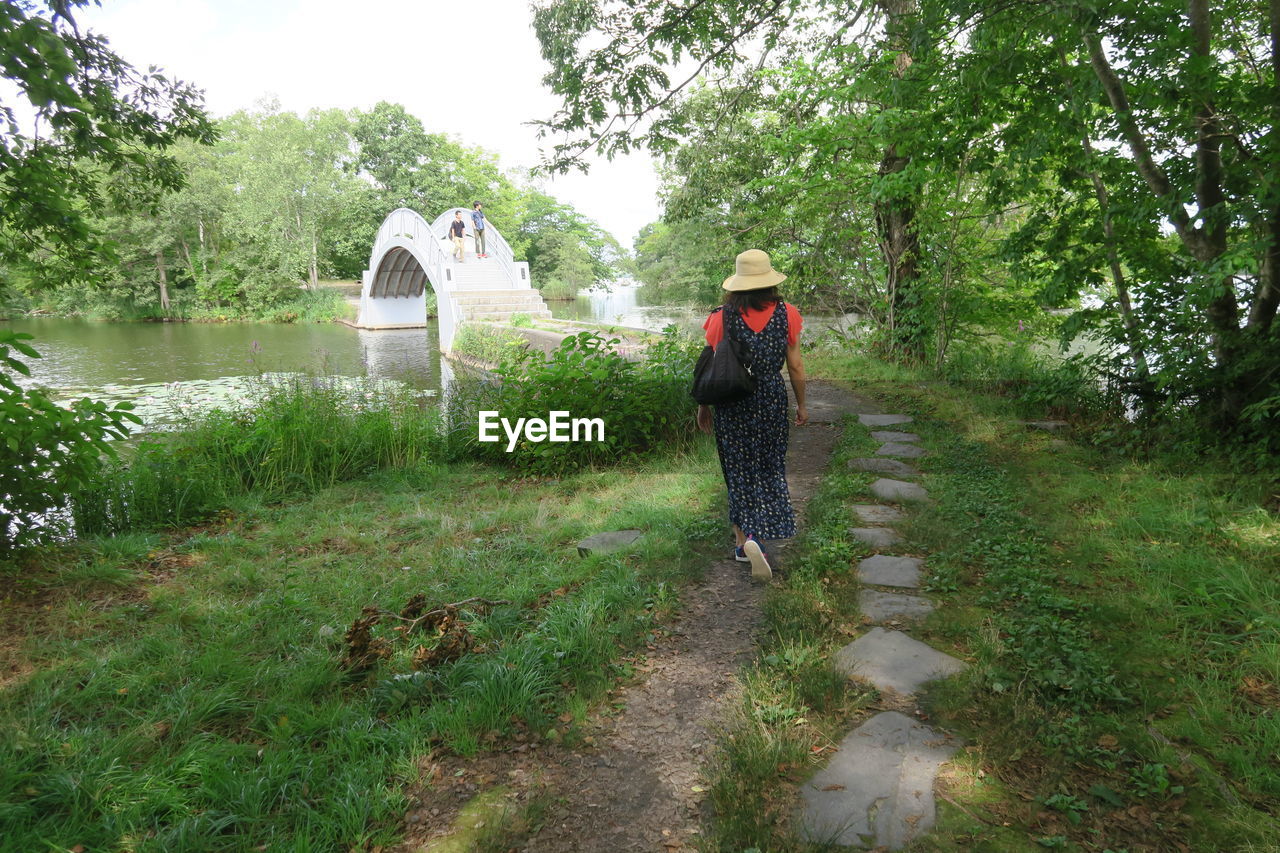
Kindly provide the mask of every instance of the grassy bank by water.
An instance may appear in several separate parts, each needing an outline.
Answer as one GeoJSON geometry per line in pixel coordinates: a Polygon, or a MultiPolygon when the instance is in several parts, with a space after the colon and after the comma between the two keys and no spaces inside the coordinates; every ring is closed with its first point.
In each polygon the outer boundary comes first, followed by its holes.
{"type": "MultiPolygon", "coordinates": [[[[544,453],[528,442],[488,464],[475,461],[475,426],[446,427],[446,417],[401,386],[294,376],[270,380],[249,407],[201,414],[176,433],[155,437],[72,495],[68,510],[83,538],[74,543],[23,551],[0,564],[0,732],[0,849],[225,850],[350,850],[387,844],[398,837],[405,789],[419,780],[416,760],[437,747],[466,755],[507,738],[561,738],[602,691],[629,673],[628,656],[650,639],[700,561],[696,546],[720,529],[721,488],[709,441],[676,440],[690,431],[691,412],[673,405],[669,422],[608,428],[607,454],[544,453]],[[588,534],[624,528],[643,530],[641,543],[619,554],[579,557],[574,544],[588,534]]],[[[530,393],[552,409],[607,367],[614,392],[646,401],[673,382],[671,364],[627,363],[582,337],[566,345],[548,364],[524,359],[527,378],[510,366],[510,392],[477,382],[459,397],[521,409],[530,393]]]]}
{"type": "Polygon", "coordinates": [[[265,305],[215,305],[186,294],[175,294],[169,310],[163,310],[157,302],[139,302],[129,298],[115,298],[106,293],[60,290],[44,295],[38,300],[20,299],[8,307],[10,315],[31,312],[45,316],[64,317],[79,317],[91,320],[125,322],[199,322],[216,323],[239,322],[290,323],[333,322],[355,319],[356,310],[338,286],[322,286],[314,290],[300,288],[288,291],[285,297],[265,305]]]}
{"type": "Polygon", "coordinates": [[[398,833],[403,789],[418,778],[414,759],[437,745],[465,753],[510,735],[548,736],[628,670],[627,654],[655,630],[698,560],[689,546],[713,531],[720,488],[711,450],[705,442],[690,452],[630,468],[533,481],[489,465],[429,463],[335,486],[291,505],[250,509],[201,529],[169,535],[130,535],[31,557],[7,579],[4,686],[0,693],[0,847],[7,849],[249,850],[349,850],[392,842],[398,833]],[[434,606],[480,596],[507,604],[462,607],[463,623],[476,644],[472,652],[414,675],[410,654],[437,641],[422,634],[363,674],[339,667],[345,630],[367,605],[398,612],[419,592],[434,606]],[[641,546],[617,555],[580,558],[572,545],[583,536],[620,527],[645,530],[641,546]]]}
{"type": "MultiPolygon", "coordinates": [[[[1280,844],[1280,535],[1274,478],[1242,474],[1212,456],[1131,457],[1025,428],[1009,401],[976,394],[864,358],[819,355],[811,360],[812,372],[846,379],[893,410],[911,415],[930,455],[918,461],[934,503],[913,509],[900,553],[927,554],[927,592],[942,606],[913,634],[972,663],[967,673],[925,696],[933,725],[960,734],[967,744],[944,777],[938,830],[912,847],[921,850],[1275,850],[1280,844]]],[[[842,685],[825,661],[860,632],[855,563],[872,551],[851,538],[849,504],[872,501],[866,487],[877,476],[849,470],[843,460],[872,453],[878,445],[857,423],[850,425],[803,537],[800,559],[766,604],[771,638],[746,680],[747,690],[713,773],[712,787],[719,812],[717,849],[802,850],[789,825],[796,786],[847,731],[881,703],[874,691],[842,685]]]]}
{"type": "MultiPolygon", "coordinates": [[[[723,488],[710,441],[671,442],[680,449],[597,470],[568,458],[558,474],[534,477],[505,463],[444,454],[429,420],[407,422],[386,399],[366,412],[362,428],[332,418],[350,408],[323,386],[303,385],[252,420],[214,423],[197,446],[207,466],[225,466],[224,512],[193,528],[160,532],[130,522],[117,537],[32,553],[4,567],[0,638],[0,849],[365,850],[397,840],[407,789],[423,782],[417,759],[440,748],[464,755],[544,738],[568,739],[652,637],[722,536],[723,488]],[[636,546],[613,556],[577,557],[573,543],[591,533],[628,527],[646,531],[636,546]],[[407,637],[394,630],[440,606],[470,601],[407,637]],[[355,619],[376,617],[370,631],[346,633],[355,619]]],[[[942,781],[939,826],[915,850],[1275,850],[1280,844],[1274,816],[1280,807],[1280,536],[1273,482],[1212,460],[1127,456],[1024,428],[1008,403],[859,357],[812,354],[809,372],[844,379],[891,410],[910,413],[930,455],[918,462],[935,502],[913,510],[902,552],[927,555],[927,593],[942,605],[914,634],[970,662],[969,672],[925,695],[930,722],[966,740],[942,781]]],[[[851,537],[850,503],[867,501],[872,476],[849,470],[845,460],[875,451],[867,430],[851,422],[782,576],[766,595],[763,649],[749,668],[706,783],[715,809],[706,850],[806,851],[792,833],[796,786],[883,697],[832,672],[829,656],[863,631],[854,566],[871,551],[851,537]]],[[[640,373],[572,346],[542,371],[616,369],[616,384],[666,382],[665,368],[640,373]]],[[[180,453],[155,461],[159,477],[199,467],[180,453]]]]}

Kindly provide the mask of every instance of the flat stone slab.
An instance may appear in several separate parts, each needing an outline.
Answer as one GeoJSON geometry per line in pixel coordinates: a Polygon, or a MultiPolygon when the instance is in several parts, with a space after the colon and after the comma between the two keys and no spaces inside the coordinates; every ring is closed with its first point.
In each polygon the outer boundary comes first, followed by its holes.
{"type": "Polygon", "coordinates": [[[914,442],[920,440],[920,436],[914,433],[894,431],[872,431],[870,434],[874,440],[885,442],[914,442]]]}
{"type": "Polygon", "coordinates": [[[917,621],[929,615],[936,608],[931,600],[921,596],[899,593],[886,592],[870,589],[864,589],[859,592],[859,605],[864,616],[874,622],[903,621],[917,621]]]}
{"type": "Polygon", "coordinates": [[[962,661],[938,651],[902,632],[875,627],[837,652],[833,662],[836,670],[847,676],[865,679],[881,690],[888,689],[905,696],[913,694],[928,682],[960,672],[967,666],[962,661]]]}
{"type": "Polygon", "coordinates": [[[879,456],[886,456],[902,458],[919,458],[926,455],[927,451],[923,448],[914,444],[895,442],[889,442],[882,445],[875,453],[879,456]]]}
{"type": "Polygon", "coordinates": [[[890,528],[882,527],[871,527],[869,528],[852,528],[848,531],[853,537],[875,548],[889,548],[903,541],[901,536],[895,531],[890,528]]]}
{"type": "Polygon", "coordinates": [[[880,458],[864,458],[860,459],[851,459],[848,464],[851,469],[891,475],[895,477],[913,478],[919,477],[921,472],[912,466],[894,459],[880,458]]]}
{"type": "Polygon", "coordinates": [[[928,491],[916,484],[891,479],[881,478],[872,483],[870,487],[872,494],[883,500],[900,502],[923,501],[928,499],[928,491]]]}
{"type": "Polygon", "coordinates": [[[829,763],[802,786],[801,832],[811,842],[898,850],[931,830],[936,818],[934,787],[939,770],[959,748],[946,736],[899,712],[885,711],[872,718],[845,736],[829,763]]]}
{"type": "Polygon", "coordinates": [[[622,530],[600,533],[586,538],[580,541],[577,546],[578,553],[584,557],[592,553],[610,553],[625,548],[633,543],[642,535],[643,531],[639,530],[622,530]]]}
{"type": "Polygon", "coordinates": [[[906,513],[894,507],[877,504],[859,504],[852,507],[853,512],[859,520],[867,524],[891,524],[906,518],[906,513]]]}
{"type": "Polygon", "coordinates": [[[859,579],[864,583],[902,588],[914,589],[919,587],[923,560],[919,558],[882,555],[874,555],[859,562],[858,569],[859,579]]]}
{"type": "Polygon", "coordinates": [[[1068,422],[1059,420],[1040,420],[1036,421],[1026,421],[1022,422],[1026,427],[1051,432],[1057,432],[1065,430],[1070,426],[1068,422]]]}
{"type": "Polygon", "coordinates": [[[899,424],[910,423],[914,421],[913,417],[905,415],[895,414],[859,414],[859,423],[868,427],[876,427],[891,426],[899,424]]]}

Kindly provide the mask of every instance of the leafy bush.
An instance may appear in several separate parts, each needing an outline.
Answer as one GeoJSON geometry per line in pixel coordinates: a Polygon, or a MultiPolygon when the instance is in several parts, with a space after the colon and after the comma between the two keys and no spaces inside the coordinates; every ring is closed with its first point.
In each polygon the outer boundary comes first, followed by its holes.
{"type": "Polygon", "coordinates": [[[588,331],[566,338],[551,355],[525,350],[512,355],[495,371],[501,382],[460,383],[451,395],[449,420],[455,445],[470,455],[510,464],[538,474],[555,473],[596,464],[629,460],[663,445],[683,444],[693,435],[695,406],[688,392],[695,355],[693,344],[680,339],[672,326],[644,352],[642,360],[629,360],[616,349],[619,342],[588,331]],[[478,441],[478,412],[495,411],[514,426],[522,418],[548,419],[550,411],[567,411],[570,418],[598,418],[604,421],[604,440],[559,442],[520,440],[509,454],[505,436],[496,443],[478,441]]]}
{"type": "Polygon", "coordinates": [[[949,381],[987,393],[991,393],[1017,400],[1026,414],[1089,419],[1104,415],[1118,415],[1122,410],[1121,398],[1104,387],[1103,377],[1091,360],[1083,356],[1056,358],[1034,346],[1035,342],[999,340],[995,342],[975,341],[954,344],[942,369],[943,376],[949,381]]]}
{"type": "Polygon", "coordinates": [[[455,336],[452,348],[454,354],[470,358],[488,365],[498,365],[508,359],[515,350],[527,346],[527,341],[520,335],[502,327],[475,323],[462,324],[455,336]]]}
{"type": "Polygon", "coordinates": [[[139,423],[129,403],[118,403],[109,408],[105,402],[82,399],[67,407],[60,406],[39,389],[23,389],[8,371],[29,375],[28,365],[12,355],[11,350],[29,358],[39,358],[38,352],[26,343],[33,336],[0,329],[0,477],[5,485],[0,493],[0,553],[52,540],[65,532],[65,520],[58,512],[65,504],[70,493],[90,485],[103,466],[104,459],[116,455],[109,441],[126,437],[129,422],[139,423]]]}

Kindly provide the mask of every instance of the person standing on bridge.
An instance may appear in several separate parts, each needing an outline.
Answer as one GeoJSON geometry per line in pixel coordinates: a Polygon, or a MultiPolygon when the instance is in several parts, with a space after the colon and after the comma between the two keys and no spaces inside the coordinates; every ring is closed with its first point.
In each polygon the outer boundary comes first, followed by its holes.
{"type": "Polygon", "coordinates": [[[483,205],[480,201],[473,202],[473,211],[471,215],[473,224],[476,256],[480,258],[487,258],[485,238],[486,219],[482,209],[483,205]]]}
{"type": "Polygon", "coordinates": [[[449,233],[455,247],[455,257],[459,263],[464,262],[465,252],[465,226],[462,216],[462,211],[458,209],[455,213],[455,220],[449,225],[449,233]]]}

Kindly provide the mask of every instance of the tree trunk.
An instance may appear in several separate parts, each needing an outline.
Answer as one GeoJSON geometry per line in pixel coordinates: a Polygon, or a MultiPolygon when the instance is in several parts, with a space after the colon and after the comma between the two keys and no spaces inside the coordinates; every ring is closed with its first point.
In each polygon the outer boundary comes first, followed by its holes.
{"type": "Polygon", "coordinates": [[[1125,333],[1125,338],[1133,364],[1132,384],[1144,414],[1149,413],[1155,398],[1155,387],[1151,377],[1149,363],[1140,337],[1138,324],[1133,312],[1128,284],[1119,255],[1119,245],[1110,208],[1109,192],[1099,172],[1094,168],[1096,155],[1075,88],[1068,73],[1069,65],[1064,45],[1058,44],[1059,67],[1063,72],[1063,81],[1071,93],[1072,110],[1081,128],[1081,143],[1085,158],[1085,173],[1092,185],[1102,221],[1105,252],[1116,296],[1118,311],[1125,333]]]}
{"type": "MultiPolygon", "coordinates": [[[[1109,195],[1099,173],[1090,169],[1088,173],[1100,208],[1107,260],[1116,292],[1118,307],[1134,368],[1133,387],[1144,412],[1148,414],[1155,396],[1155,389],[1151,378],[1148,360],[1139,336],[1138,325],[1134,316],[1128,285],[1120,260],[1114,226],[1109,205],[1109,195]]],[[[1081,139],[1087,157],[1092,161],[1094,152],[1087,132],[1081,139]]]]}
{"type": "MultiPolygon", "coordinates": [[[[1268,219],[1264,226],[1264,236],[1267,241],[1260,266],[1258,287],[1249,312],[1247,327],[1250,333],[1264,336],[1269,333],[1280,302],[1280,202],[1270,208],[1268,219]]],[[[1270,26],[1270,45],[1273,94],[1271,104],[1272,125],[1269,132],[1269,153],[1272,158],[1280,152],[1280,0],[1271,0],[1269,8],[1270,26]]]]}
{"type": "MultiPolygon", "coordinates": [[[[1095,73],[1103,87],[1140,175],[1157,197],[1164,203],[1167,216],[1186,249],[1203,269],[1212,269],[1227,250],[1227,215],[1220,150],[1221,134],[1212,92],[1191,92],[1188,96],[1196,105],[1195,192],[1201,226],[1195,225],[1162,167],[1156,160],[1136,120],[1123,85],[1106,56],[1099,33],[1088,31],[1083,36],[1095,73]]],[[[1237,424],[1247,399],[1242,392],[1240,362],[1244,354],[1234,276],[1219,272],[1220,279],[1210,283],[1215,293],[1204,313],[1211,329],[1215,367],[1214,381],[1205,385],[1205,395],[1216,402],[1218,421],[1229,430],[1237,424]]],[[[1206,61],[1212,61],[1211,34],[1208,0],[1189,0],[1188,17],[1193,36],[1193,53],[1206,61]]]]}
{"type": "MultiPolygon", "coordinates": [[[[916,300],[918,236],[914,226],[915,208],[914,199],[909,196],[898,196],[877,201],[875,207],[876,220],[886,265],[888,302],[888,323],[896,347],[906,356],[916,358],[922,355],[918,319],[911,316],[911,306],[916,300]]],[[[881,161],[878,174],[883,177],[904,171],[910,163],[909,158],[897,155],[896,146],[891,144],[886,150],[881,161]]]]}
{"type": "Polygon", "coordinates": [[[313,231],[311,243],[311,249],[309,269],[309,289],[315,291],[318,287],[318,241],[315,232],[313,231]]]}
{"type": "MultiPolygon", "coordinates": [[[[875,217],[886,267],[890,340],[895,350],[910,360],[920,360],[924,358],[927,334],[920,317],[913,311],[920,302],[918,257],[919,241],[915,222],[917,195],[913,190],[882,197],[875,205],[875,217]]],[[[885,17],[886,48],[895,53],[893,76],[900,81],[912,63],[909,29],[917,14],[917,0],[876,0],[885,17]]],[[[896,143],[890,142],[884,151],[878,172],[881,178],[901,173],[910,166],[910,156],[901,154],[896,143]]],[[[906,109],[909,105],[900,85],[890,85],[886,100],[892,109],[906,109]]]]}
{"type": "Polygon", "coordinates": [[[167,272],[165,255],[162,250],[156,252],[155,258],[158,278],[160,305],[162,310],[167,314],[170,310],[170,302],[169,295],[167,291],[167,272]]]}
{"type": "Polygon", "coordinates": [[[198,235],[200,247],[201,265],[201,275],[206,277],[208,272],[206,262],[207,253],[205,239],[205,231],[203,219],[198,219],[198,235]]]}

